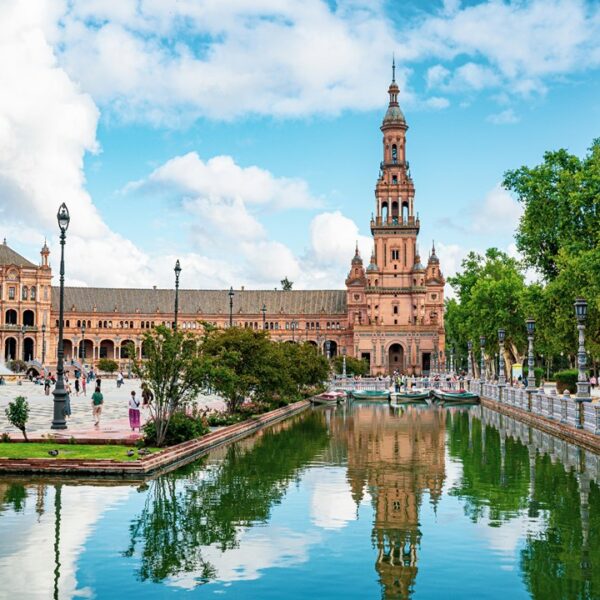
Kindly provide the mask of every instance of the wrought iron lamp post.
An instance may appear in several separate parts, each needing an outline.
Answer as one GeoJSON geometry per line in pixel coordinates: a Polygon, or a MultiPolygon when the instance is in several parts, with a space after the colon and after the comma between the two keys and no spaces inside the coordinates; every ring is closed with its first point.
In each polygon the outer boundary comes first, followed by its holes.
{"type": "Polygon", "coordinates": [[[471,379],[473,375],[472,360],[472,354],[473,342],[470,340],[468,340],[467,345],[468,349],[467,362],[467,379],[469,380],[471,379]]]}
{"type": "Polygon", "coordinates": [[[174,317],[174,330],[177,331],[178,321],[178,304],[179,282],[180,274],[182,269],[181,268],[179,259],[177,259],[174,269],[175,275],[175,294],[174,317]]]}
{"type": "Polygon", "coordinates": [[[526,323],[528,342],[528,365],[527,390],[532,391],[536,390],[535,381],[535,370],[534,349],[533,342],[534,344],[535,321],[532,317],[526,319],[526,323]]]}
{"type": "Polygon", "coordinates": [[[330,358],[330,342],[328,339],[325,343],[326,358],[329,360],[330,358]]]}
{"type": "Polygon", "coordinates": [[[263,304],[262,308],[261,309],[262,316],[263,330],[266,330],[266,315],[267,309],[266,304],[263,304]]]}
{"type": "Polygon", "coordinates": [[[57,218],[60,231],[61,258],[60,263],[60,282],[59,305],[59,330],[58,347],[57,378],[55,387],[53,391],[53,420],[51,426],[52,429],[58,429],[62,430],[67,428],[65,417],[65,405],[68,400],[68,395],[64,383],[64,346],[63,342],[64,322],[64,250],[66,238],[66,232],[68,228],[70,220],[69,212],[65,203],[62,203],[57,214],[57,218]]]}
{"type": "Polygon", "coordinates": [[[86,328],[85,321],[82,321],[81,332],[82,339],[81,340],[81,344],[80,357],[82,366],[82,370],[83,370],[85,358],[85,334],[86,328]]]}
{"type": "Polygon", "coordinates": [[[483,383],[485,380],[485,354],[486,336],[480,336],[480,379],[483,383]]]}
{"type": "Polygon", "coordinates": [[[587,317],[587,304],[586,299],[578,298],[574,304],[577,319],[578,339],[579,344],[578,349],[578,369],[577,392],[575,399],[579,404],[577,428],[583,428],[584,419],[583,406],[583,402],[591,402],[590,384],[587,378],[586,373],[587,356],[585,349],[585,324],[587,317]]]}
{"type": "Polygon", "coordinates": [[[41,361],[43,367],[45,364],[45,360],[46,346],[45,341],[46,325],[44,324],[43,323],[41,328],[42,334],[42,357],[41,361]]]}
{"type": "Polygon", "coordinates": [[[292,332],[292,341],[295,342],[295,331],[298,325],[298,322],[294,320],[293,320],[290,325],[292,332]]]}
{"type": "Polygon", "coordinates": [[[501,328],[498,330],[499,350],[499,365],[498,386],[506,386],[506,381],[504,361],[504,351],[505,333],[505,329],[501,328]]]}
{"type": "Polygon", "coordinates": [[[25,354],[24,338],[26,330],[26,326],[22,325],[20,330],[21,334],[21,350],[22,360],[27,363],[27,358],[25,354]]]}
{"type": "Polygon", "coordinates": [[[342,366],[342,375],[343,379],[347,379],[346,362],[346,347],[342,347],[342,355],[343,359],[342,366]]]}
{"type": "Polygon", "coordinates": [[[230,289],[228,293],[229,299],[229,327],[233,327],[233,299],[235,294],[233,290],[233,287],[230,287],[230,289]]]}

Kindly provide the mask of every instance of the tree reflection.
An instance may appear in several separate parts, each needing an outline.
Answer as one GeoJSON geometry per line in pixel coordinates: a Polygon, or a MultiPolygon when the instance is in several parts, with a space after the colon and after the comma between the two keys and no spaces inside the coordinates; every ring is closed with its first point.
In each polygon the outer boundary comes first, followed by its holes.
{"type": "Polygon", "coordinates": [[[484,425],[466,411],[456,409],[448,420],[449,442],[449,455],[461,460],[463,470],[461,480],[449,491],[450,495],[457,496],[464,501],[465,514],[474,522],[487,515],[492,526],[514,517],[522,510],[528,507],[529,483],[529,458],[527,448],[492,427],[484,425]]]}
{"type": "Polygon", "coordinates": [[[302,468],[327,446],[328,436],[322,413],[311,413],[277,428],[267,430],[261,434],[253,445],[249,446],[244,442],[233,444],[226,449],[224,459],[217,464],[207,465],[207,459],[203,459],[153,481],[149,486],[143,511],[130,525],[130,546],[124,555],[133,556],[141,544],[139,578],[156,582],[183,573],[196,573],[198,585],[218,577],[214,566],[203,558],[200,547],[212,545],[223,551],[237,547],[239,528],[268,520],[272,506],[280,502],[290,482],[297,479],[302,468]]]}

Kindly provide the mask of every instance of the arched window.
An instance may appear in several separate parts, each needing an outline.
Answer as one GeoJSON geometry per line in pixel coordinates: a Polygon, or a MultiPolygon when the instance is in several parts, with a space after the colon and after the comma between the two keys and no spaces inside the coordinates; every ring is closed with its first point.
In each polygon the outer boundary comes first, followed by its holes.
{"type": "Polygon", "coordinates": [[[402,218],[403,222],[406,222],[408,220],[409,212],[409,208],[407,203],[406,202],[402,204],[402,218]]]}
{"type": "Polygon", "coordinates": [[[395,165],[397,162],[397,146],[398,145],[394,144],[392,146],[392,161],[395,165]]]}
{"type": "Polygon", "coordinates": [[[398,179],[397,175],[393,175],[392,178],[392,184],[396,184],[398,183],[398,179]]]}
{"type": "Polygon", "coordinates": [[[393,309],[393,314],[398,314],[398,306],[394,306],[393,309]]]}
{"type": "Polygon", "coordinates": [[[36,299],[36,287],[34,286],[32,286],[30,290],[30,299],[33,301],[37,300],[36,299]]]}
{"type": "Polygon", "coordinates": [[[22,300],[27,300],[28,298],[28,288],[27,286],[23,286],[22,289],[22,300]]]}
{"type": "Polygon", "coordinates": [[[388,206],[387,202],[383,202],[381,208],[381,216],[383,221],[386,222],[388,219],[388,206]]]}

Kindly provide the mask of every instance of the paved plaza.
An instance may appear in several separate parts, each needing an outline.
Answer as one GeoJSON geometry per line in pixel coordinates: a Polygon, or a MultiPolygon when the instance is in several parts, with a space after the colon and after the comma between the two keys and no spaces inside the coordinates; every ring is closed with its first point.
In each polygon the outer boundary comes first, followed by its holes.
{"type": "MultiPolygon", "coordinates": [[[[10,383],[0,387],[0,433],[5,432],[22,434],[8,423],[5,410],[9,402],[19,395],[25,396],[30,406],[30,413],[27,431],[39,433],[51,432],[50,426],[52,421],[53,409],[53,396],[44,394],[43,386],[26,381],[21,385],[10,383]]],[[[126,379],[121,388],[117,388],[116,381],[103,379],[102,384],[102,391],[104,398],[104,406],[99,431],[103,433],[128,431],[128,403],[131,390],[135,390],[137,396],[141,400],[140,379],[126,379]]],[[[91,402],[91,395],[93,391],[93,385],[88,385],[87,396],[71,394],[71,407],[72,415],[67,421],[68,428],[66,434],[70,431],[94,431],[93,424],[91,402]]],[[[198,405],[220,410],[224,408],[224,402],[216,395],[201,395],[198,399],[198,405]]]]}

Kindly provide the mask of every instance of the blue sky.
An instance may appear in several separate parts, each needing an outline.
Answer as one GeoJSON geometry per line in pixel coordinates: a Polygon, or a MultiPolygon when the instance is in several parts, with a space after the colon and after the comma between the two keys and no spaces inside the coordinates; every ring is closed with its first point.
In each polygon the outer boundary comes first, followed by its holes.
{"type": "Polygon", "coordinates": [[[545,150],[564,147],[581,156],[600,131],[600,3],[574,0],[459,2],[383,2],[300,0],[223,1],[183,0],[177,3],[142,1],[44,1],[29,3],[12,0],[0,6],[0,140],[0,204],[6,236],[12,246],[34,259],[46,235],[56,257],[55,214],[59,202],[66,201],[73,215],[68,247],[70,283],[119,286],[170,285],[175,258],[182,258],[184,287],[275,287],[286,274],[302,289],[341,286],[357,239],[364,255],[370,253],[369,222],[381,149],[380,123],[386,108],[392,53],[396,56],[400,100],[409,124],[407,151],[416,188],[415,206],[421,217],[421,248],[424,255],[434,238],[445,274],[453,274],[466,252],[494,245],[515,253],[512,235],[520,207],[499,185],[505,170],[539,162],[545,150]]]}

